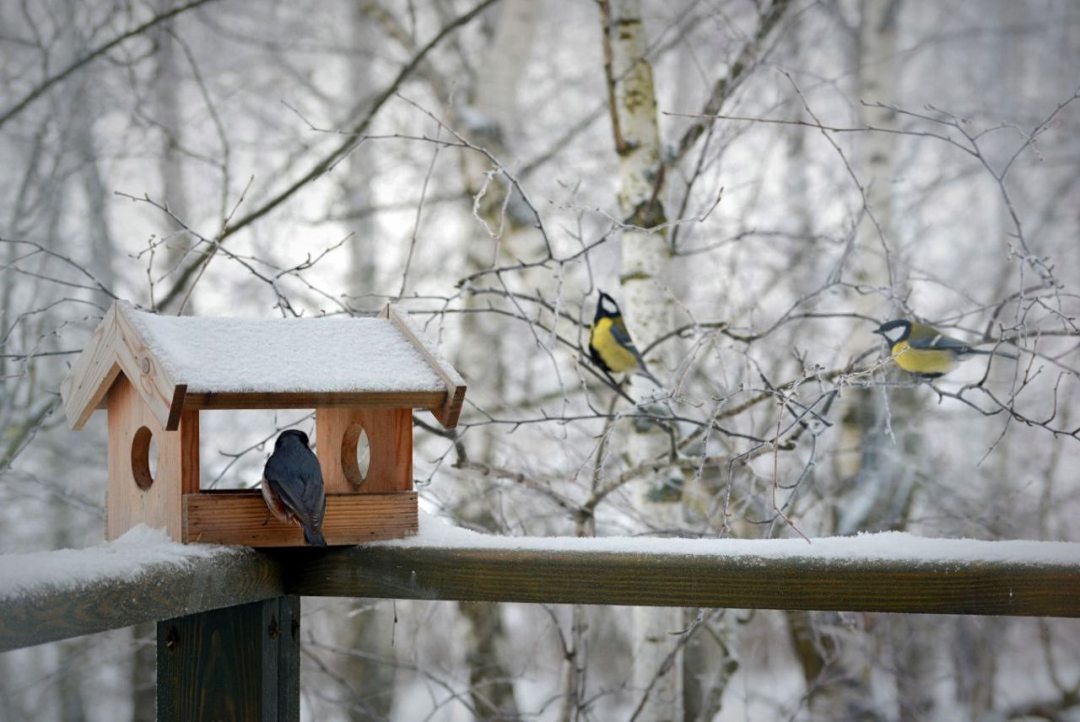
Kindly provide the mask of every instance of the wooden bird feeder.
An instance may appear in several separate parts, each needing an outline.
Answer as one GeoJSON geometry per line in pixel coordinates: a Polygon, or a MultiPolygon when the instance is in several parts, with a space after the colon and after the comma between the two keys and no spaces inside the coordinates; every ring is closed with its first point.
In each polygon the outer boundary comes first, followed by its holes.
{"type": "Polygon", "coordinates": [[[323,532],[331,546],[414,535],[418,527],[418,509],[412,474],[412,409],[428,409],[445,428],[456,426],[466,388],[459,374],[436,354],[400,311],[388,305],[378,317],[251,320],[226,318],[167,317],[138,311],[126,302],[117,302],[110,308],[60,388],[70,426],[80,429],[96,408],[108,408],[108,486],[106,502],[106,537],[112,540],[139,523],[165,529],[175,541],[238,544],[260,547],[304,545],[301,528],[278,521],[268,511],[258,490],[217,491],[200,489],[199,422],[201,410],[315,408],[316,449],[328,496],[323,532]],[[366,474],[357,461],[357,446],[366,440],[370,453],[366,474]],[[150,440],[157,442],[156,471],[150,473],[150,440]]]}

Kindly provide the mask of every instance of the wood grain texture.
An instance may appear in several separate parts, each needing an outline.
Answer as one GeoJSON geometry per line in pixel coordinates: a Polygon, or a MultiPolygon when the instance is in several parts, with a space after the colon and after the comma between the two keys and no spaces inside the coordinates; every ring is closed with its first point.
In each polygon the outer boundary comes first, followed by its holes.
{"type": "MultiPolygon", "coordinates": [[[[182,560],[141,564],[134,559],[130,568],[76,585],[43,584],[21,595],[0,597],[0,651],[8,650],[173,617],[280,596],[283,592],[279,564],[267,555],[251,550],[236,548],[223,548],[182,560]]],[[[0,577],[4,577],[5,556],[0,555],[0,577]]],[[[85,550],[89,563],[100,551],[85,550]]],[[[81,553],[65,549],[67,555],[81,553]]]]}
{"type": "Polygon", "coordinates": [[[112,354],[126,377],[137,389],[142,399],[161,426],[168,430],[176,430],[178,426],[187,386],[174,382],[149,348],[129,317],[133,310],[130,304],[118,300],[113,306],[115,312],[113,319],[116,329],[113,339],[112,354]]]}
{"type": "Polygon", "coordinates": [[[446,385],[447,391],[440,404],[426,407],[445,428],[453,428],[457,424],[463,404],[466,391],[465,381],[455,369],[441,358],[422,335],[416,332],[404,313],[389,303],[380,314],[383,318],[388,318],[402,334],[409,341],[446,385]]]}
{"type": "Polygon", "coordinates": [[[153,528],[165,529],[173,540],[181,540],[182,525],[181,500],[183,492],[197,490],[199,482],[198,451],[198,411],[182,414],[183,421],[175,431],[168,431],[144,402],[144,398],[123,375],[116,379],[108,396],[108,463],[109,479],[106,497],[106,539],[113,540],[137,524],[143,523],[153,528]],[[156,457],[150,465],[157,469],[149,488],[140,488],[133,472],[133,448],[136,435],[140,428],[148,428],[156,448],[156,457]]]}
{"type": "Polygon", "coordinates": [[[77,430],[82,428],[96,409],[104,402],[105,395],[121,371],[113,350],[115,346],[117,329],[115,324],[116,306],[112,305],[105,314],[101,323],[96,327],[67,376],[62,380],[60,391],[66,416],[70,427],[77,430]]]}
{"type": "Polygon", "coordinates": [[[73,429],[81,429],[95,409],[100,407],[119,375],[123,374],[136,387],[150,411],[161,426],[172,431],[178,427],[187,386],[175,382],[156,359],[127,315],[131,312],[131,305],[119,300],[110,307],[61,385],[61,393],[67,418],[73,429]]]}
{"type": "Polygon", "coordinates": [[[321,466],[325,487],[328,493],[362,493],[408,491],[412,489],[412,412],[411,408],[385,409],[323,407],[316,409],[316,453],[321,466]],[[368,472],[359,486],[354,485],[349,476],[356,473],[356,431],[360,427],[366,433],[369,452],[368,472]]]}
{"type": "MultiPolygon", "coordinates": [[[[183,496],[184,518],[183,541],[263,547],[305,547],[301,527],[281,522],[270,514],[259,491],[203,492],[183,496]]],[[[415,492],[401,492],[390,494],[327,494],[327,508],[322,531],[329,545],[355,544],[368,541],[399,538],[416,534],[418,527],[417,499],[415,492]]]]}
{"type": "Polygon", "coordinates": [[[279,409],[364,406],[384,408],[433,408],[443,403],[446,395],[441,391],[348,392],[207,392],[190,391],[185,394],[184,409],[279,409]]]}
{"type": "MultiPolygon", "coordinates": [[[[862,561],[858,560],[649,553],[645,539],[640,552],[561,552],[555,539],[551,549],[484,549],[449,547],[380,545],[323,550],[299,548],[264,552],[235,548],[213,548],[202,554],[167,562],[140,563],[133,558],[132,567],[77,584],[42,584],[0,598],[0,651],[289,594],[437,600],[509,601],[543,603],[684,606],[954,614],[1080,617],[1080,562],[862,561]]],[[[5,557],[0,554],[0,580],[8,577],[5,557]]],[[[89,562],[101,551],[85,550],[89,562]]],[[[62,560],[63,568],[71,568],[70,556],[62,560]]]]}
{"type": "Polygon", "coordinates": [[[299,722],[299,600],[295,597],[281,597],[162,621],[157,624],[157,718],[159,722],[187,722],[191,720],[259,720],[263,722],[299,722]]]}
{"type": "Polygon", "coordinates": [[[586,604],[707,607],[1069,617],[1080,617],[1080,564],[989,563],[857,561],[829,561],[810,558],[772,559],[640,552],[566,552],[557,550],[525,550],[379,546],[336,549],[317,557],[297,549],[285,557],[285,588],[291,593],[314,596],[346,596],[414,599],[586,604]]]}

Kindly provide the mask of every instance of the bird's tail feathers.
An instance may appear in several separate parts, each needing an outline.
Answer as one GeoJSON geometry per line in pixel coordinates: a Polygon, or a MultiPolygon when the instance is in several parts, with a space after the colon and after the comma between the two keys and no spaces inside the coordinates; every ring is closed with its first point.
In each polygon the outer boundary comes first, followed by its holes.
{"type": "Polygon", "coordinates": [[[308,545],[322,547],[326,547],[327,543],[320,530],[308,525],[303,525],[303,533],[305,541],[308,545]]]}
{"type": "Polygon", "coordinates": [[[1020,360],[1018,356],[995,349],[989,349],[989,350],[970,348],[968,351],[969,353],[985,355],[990,355],[1015,361],[1020,360]]]}

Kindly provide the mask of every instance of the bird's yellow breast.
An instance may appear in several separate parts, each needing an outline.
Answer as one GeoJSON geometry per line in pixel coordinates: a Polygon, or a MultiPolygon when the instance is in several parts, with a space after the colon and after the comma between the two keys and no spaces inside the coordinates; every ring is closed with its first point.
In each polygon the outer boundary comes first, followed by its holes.
{"type": "Polygon", "coordinates": [[[951,352],[946,350],[920,349],[912,348],[907,341],[901,341],[894,344],[891,349],[891,356],[900,368],[908,372],[928,376],[939,376],[952,370],[956,365],[955,355],[951,352]]]}
{"type": "Polygon", "coordinates": [[[612,332],[613,318],[605,317],[596,321],[591,329],[590,344],[613,373],[620,373],[628,371],[636,367],[637,361],[635,355],[619,344],[612,332]]]}

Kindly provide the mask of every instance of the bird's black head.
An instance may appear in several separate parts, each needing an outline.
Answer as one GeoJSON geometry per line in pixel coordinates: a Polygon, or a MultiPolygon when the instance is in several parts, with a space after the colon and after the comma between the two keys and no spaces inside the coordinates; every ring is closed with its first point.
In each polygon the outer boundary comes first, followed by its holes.
{"type": "Polygon", "coordinates": [[[308,435],[304,432],[294,429],[289,429],[280,434],[275,443],[275,449],[280,448],[283,442],[287,439],[295,440],[303,444],[306,448],[310,446],[308,435]]]}
{"type": "Polygon", "coordinates": [[[602,291],[599,291],[599,295],[594,321],[607,317],[616,317],[621,316],[621,312],[614,298],[602,291]]]}
{"type": "Polygon", "coordinates": [[[894,344],[905,340],[910,336],[912,328],[912,323],[904,319],[896,319],[885,323],[879,326],[873,333],[881,335],[891,343],[894,344]]]}

